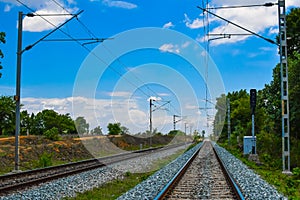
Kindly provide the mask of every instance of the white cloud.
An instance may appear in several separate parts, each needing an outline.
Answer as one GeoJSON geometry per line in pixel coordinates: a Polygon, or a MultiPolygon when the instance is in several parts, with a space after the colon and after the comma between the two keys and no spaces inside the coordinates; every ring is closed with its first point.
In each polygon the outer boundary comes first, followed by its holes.
{"type": "Polygon", "coordinates": [[[300,7],[300,1],[298,0],[287,0],[286,2],[285,0],[286,6],[287,7],[300,7]]]}
{"type": "Polygon", "coordinates": [[[120,91],[115,91],[113,92],[109,92],[108,95],[112,97],[117,97],[130,98],[131,94],[130,92],[120,91]]]}
{"type": "Polygon", "coordinates": [[[272,51],[277,50],[275,48],[267,47],[260,47],[259,49],[263,51],[272,51]]]}
{"type": "MultiPolygon", "coordinates": [[[[47,21],[46,21],[40,17],[36,16],[37,17],[25,17],[23,21],[24,21],[23,30],[25,31],[36,32],[40,32],[49,30],[54,29],[54,26],[58,26],[67,20],[71,16],[58,16],[60,17],[50,16],[44,17],[47,21]],[[51,24],[47,22],[48,20],[49,22],[50,20],[51,24]]],[[[43,10],[36,11],[35,13],[40,15],[47,14],[66,14],[66,12],[62,10],[61,11],[55,10],[45,9],[41,9],[43,10]]]]}
{"type": "MultiPolygon", "coordinates": [[[[74,6],[77,3],[73,0],[68,0],[68,5],[67,5],[61,0],[56,0],[56,2],[49,0],[44,1],[34,0],[23,0],[22,2],[27,6],[35,11],[36,14],[67,14],[68,12],[73,13],[77,11],[79,9],[74,6]],[[63,10],[64,7],[67,11],[63,10]],[[61,5],[57,5],[57,3],[59,4],[61,5]]],[[[23,31],[38,32],[50,30],[54,28],[53,24],[54,25],[57,26],[61,24],[69,18],[71,17],[69,16],[46,16],[42,17],[44,18],[52,23],[53,25],[50,24],[40,17],[38,16],[32,17],[28,17],[26,16],[23,20],[23,31]]],[[[0,2],[3,1],[1,2],[7,3],[4,10],[5,12],[9,12],[13,6],[24,6],[22,5],[16,1],[8,0],[0,0],[0,2]]]]}
{"type": "MultiPolygon", "coordinates": [[[[239,8],[239,12],[233,12],[229,9],[225,9],[217,10],[216,14],[223,17],[228,20],[256,33],[263,35],[265,30],[277,25],[277,7],[272,8],[260,7],[255,7],[253,8],[239,8]]],[[[233,25],[225,23],[219,20],[221,24],[217,27],[213,29],[210,33],[217,34],[223,33],[234,34],[249,34],[249,33],[233,25]]],[[[254,35],[249,35],[247,36],[233,36],[229,39],[225,39],[213,40],[212,43],[213,45],[217,45],[225,43],[234,43],[239,41],[243,41],[254,35]]]]}
{"type": "Polygon", "coordinates": [[[22,102],[23,106],[22,109],[26,110],[30,113],[37,113],[45,109],[52,109],[61,114],[71,113],[70,114],[74,120],[79,116],[83,116],[87,121],[90,125],[91,129],[99,125],[100,125],[106,133],[106,127],[108,123],[120,122],[123,125],[129,128],[131,132],[135,133],[136,132],[141,131],[141,126],[143,131],[147,129],[147,111],[145,112],[139,108],[136,101],[125,101],[122,99],[90,99],[83,97],[69,97],[67,98],[22,98],[22,102]]]}
{"type": "Polygon", "coordinates": [[[180,49],[179,49],[178,45],[174,45],[170,43],[168,44],[163,44],[163,45],[159,47],[159,50],[163,52],[179,53],[180,53],[180,49]]]}
{"type": "Polygon", "coordinates": [[[4,10],[4,12],[9,12],[11,10],[12,6],[8,4],[6,4],[4,10]]]}
{"type": "Polygon", "coordinates": [[[103,0],[102,3],[107,6],[110,7],[115,7],[127,9],[132,9],[137,8],[137,5],[135,4],[124,1],[107,0],[103,0]]]}
{"type": "Polygon", "coordinates": [[[202,19],[197,18],[193,20],[190,19],[186,13],[184,15],[185,19],[184,20],[186,27],[187,27],[191,29],[197,29],[203,27],[205,24],[202,19]]]}
{"type": "Polygon", "coordinates": [[[274,27],[271,27],[269,30],[269,34],[278,34],[279,32],[279,28],[275,27],[277,28],[274,27]]]}
{"type": "MultiPolygon", "coordinates": [[[[83,116],[90,125],[90,130],[97,126],[102,126],[104,133],[107,133],[107,124],[110,123],[120,122],[124,126],[128,127],[130,132],[133,133],[144,132],[145,130],[149,130],[149,106],[144,106],[139,105],[137,100],[133,99],[127,101],[123,99],[93,99],[82,97],[70,97],[66,98],[22,98],[21,100],[23,105],[22,109],[26,110],[30,113],[37,113],[45,109],[52,109],[61,114],[70,113],[70,116],[74,119],[79,116],[83,116]]],[[[197,124],[198,128],[206,125],[206,116],[198,110],[198,106],[194,105],[191,103],[184,103],[185,107],[185,113],[182,113],[182,116],[189,116],[189,118],[177,124],[177,127],[184,130],[184,122],[187,122],[197,124]]],[[[153,128],[158,128],[158,131],[167,132],[173,127],[171,114],[164,110],[157,109],[153,114],[153,128]]],[[[152,96],[151,99],[158,101],[162,98],[152,96]]],[[[194,129],[198,129],[195,125],[194,129]]]]}
{"type": "MultiPolygon", "coordinates": [[[[278,10],[277,5],[272,7],[258,7],[230,9],[218,9],[214,12],[218,15],[226,19],[250,30],[261,35],[270,35],[278,33],[278,10]]],[[[211,23],[211,27],[215,27],[210,30],[210,34],[219,34],[232,33],[232,34],[239,33],[248,33],[216,17],[211,16],[208,21],[215,23],[211,23]]],[[[209,3],[212,4],[208,7],[215,7],[239,5],[243,5],[262,4],[261,0],[234,0],[236,1],[228,0],[214,0],[209,3]]],[[[215,40],[211,41],[211,45],[218,45],[228,43],[233,43],[246,40],[248,38],[254,35],[248,36],[231,36],[230,40],[229,38],[215,40]]],[[[185,14],[185,21],[188,26],[194,25],[194,27],[198,26],[201,27],[201,20],[198,18],[192,20],[185,14]]],[[[300,6],[300,0],[291,0],[286,2],[286,7],[295,6],[300,6]]],[[[201,42],[208,38],[202,36],[198,36],[197,41],[201,42]]]]}
{"type": "Polygon", "coordinates": [[[161,97],[156,97],[152,96],[148,98],[147,101],[151,101],[149,100],[151,99],[155,101],[161,101],[162,100],[161,97]]]}
{"type": "Polygon", "coordinates": [[[169,22],[165,24],[164,23],[163,28],[169,28],[174,27],[173,23],[171,22],[169,22]]]}
{"type": "Polygon", "coordinates": [[[190,41],[187,41],[181,45],[182,48],[186,48],[190,45],[190,41]]]}
{"type": "Polygon", "coordinates": [[[156,93],[160,96],[165,96],[163,97],[167,96],[171,96],[171,94],[167,93],[156,93]]]}
{"type": "Polygon", "coordinates": [[[190,104],[186,104],[185,107],[185,109],[190,110],[198,110],[199,108],[199,106],[192,105],[190,104]]]}

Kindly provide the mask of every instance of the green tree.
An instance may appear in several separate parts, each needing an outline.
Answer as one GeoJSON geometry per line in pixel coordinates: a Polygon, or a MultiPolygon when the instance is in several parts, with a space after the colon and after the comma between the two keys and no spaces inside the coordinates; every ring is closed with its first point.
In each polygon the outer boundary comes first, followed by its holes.
{"type": "Polygon", "coordinates": [[[167,134],[170,136],[183,135],[185,135],[185,133],[179,130],[172,130],[167,134]]]}
{"type": "Polygon", "coordinates": [[[21,134],[30,134],[32,125],[32,121],[30,116],[27,110],[23,110],[20,114],[21,122],[21,131],[20,129],[21,134]]]}
{"type": "Polygon", "coordinates": [[[92,131],[91,129],[91,134],[96,135],[102,135],[103,133],[102,132],[102,128],[99,126],[95,127],[92,131]]]}
{"type": "Polygon", "coordinates": [[[121,134],[122,130],[121,128],[121,124],[119,123],[109,123],[107,127],[109,132],[108,134],[111,135],[117,135],[121,134]]]}
{"type": "Polygon", "coordinates": [[[121,126],[121,133],[122,135],[127,134],[129,134],[129,128],[125,127],[126,126],[121,126]]]}
{"type": "Polygon", "coordinates": [[[43,119],[43,117],[41,113],[40,112],[35,115],[33,112],[30,117],[31,125],[31,130],[30,134],[37,135],[42,135],[45,130],[43,119]]]}
{"type": "MultiPolygon", "coordinates": [[[[6,42],[5,37],[6,36],[5,32],[0,32],[0,44],[3,43],[4,44],[6,42]]],[[[3,52],[2,52],[0,48],[0,58],[3,58],[4,56],[3,52]]],[[[0,70],[4,68],[3,67],[0,61],[0,70]]],[[[0,71],[0,79],[2,77],[2,73],[0,71]]]]}
{"type": "Polygon", "coordinates": [[[5,96],[1,96],[0,99],[0,135],[4,134],[7,135],[11,135],[14,133],[15,121],[15,103],[12,97],[5,96]]]}
{"type": "Polygon", "coordinates": [[[44,136],[48,139],[52,140],[57,141],[61,139],[59,135],[59,130],[55,127],[54,127],[50,129],[45,131],[44,136]]]}
{"type": "Polygon", "coordinates": [[[264,111],[267,117],[265,119],[265,131],[275,134],[280,137],[281,135],[281,95],[280,90],[281,92],[280,81],[280,65],[277,65],[273,70],[273,80],[269,83],[271,84],[266,84],[264,88],[259,94],[257,100],[258,107],[262,108],[264,111]]]}
{"type": "Polygon", "coordinates": [[[84,117],[80,116],[81,117],[77,117],[75,121],[75,125],[78,133],[81,134],[85,134],[89,132],[89,125],[86,121],[84,117]]]}
{"type": "Polygon", "coordinates": [[[30,120],[29,118],[30,124],[29,130],[31,130],[32,134],[41,135],[42,135],[46,132],[44,131],[50,130],[53,128],[57,128],[59,134],[75,134],[76,132],[75,124],[73,120],[71,118],[69,114],[60,114],[53,110],[47,110],[47,109],[40,112],[36,114],[37,115],[31,114],[30,120]]]}
{"type": "Polygon", "coordinates": [[[65,114],[60,114],[59,117],[59,126],[58,126],[60,133],[65,134],[75,134],[77,133],[75,125],[75,123],[72,118],[71,118],[69,113],[65,114]]]}
{"type": "Polygon", "coordinates": [[[287,36],[288,40],[287,41],[288,53],[288,57],[294,58],[294,52],[300,53],[300,32],[299,34],[300,26],[300,8],[292,8],[291,10],[286,17],[287,29],[287,36]]]}

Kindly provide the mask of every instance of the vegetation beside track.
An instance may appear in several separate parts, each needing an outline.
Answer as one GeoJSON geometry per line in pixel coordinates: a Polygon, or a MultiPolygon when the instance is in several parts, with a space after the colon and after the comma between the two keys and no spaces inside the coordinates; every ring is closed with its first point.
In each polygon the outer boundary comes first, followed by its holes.
{"type": "Polygon", "coordinates": [[[299,200],[300,198],[300,168],[294,168],[292,171],[293,175],[287,175],[282,173],[282,170],[270,165],[270,163],[266,162],[262,159],[261,158],[260,164],[258,164],[252,161],[248,160],[248,156],[243,155],[241,151],[236,148],[225,143],[221,144],[219,144],[225,148],[232,154],[239,159],[250,168],[252,169],[270,184],[274,186],[280,192],[290,199],[295,200],[299,200]]]}
{"type": "MultiPolygon", "coordinates": [[[[86,137],[62,136],[60,140],[58,141],[49,140],[43,136],[20,136],[20,170],[26,170],[39,168],[56,165],[93,158],[94,156],[101,157],[119,153],[123,150],[139,150],[142,144],[143,148],[149,148],[149,138],[140,138],[128,135],[108,136],[92,136],[86,137]],[[86,146],[90,146],[87,151],[86,146]]],[[[0,174],[4,174],[10,172],[14,169],[14,141],[14,137],[2,137],[0,140],[0,174]]],[[[180,142],[182,138],[176,138],[166,135],[157,135],[152,138],[152,147],[162,146],[174,142],[180,142]]]]}

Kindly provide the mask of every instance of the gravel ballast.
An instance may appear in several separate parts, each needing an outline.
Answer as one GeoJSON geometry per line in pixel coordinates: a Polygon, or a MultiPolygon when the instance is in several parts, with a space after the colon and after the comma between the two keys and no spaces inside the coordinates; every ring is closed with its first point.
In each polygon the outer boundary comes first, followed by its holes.
{"type": "Polygon", "coordinates": [[[183,154],[163,168],[151,176],[146,180],[141,183],[118,198],[118,200],[127,200],[140,199],[138,200],[145,199],[153,199],[163,188],[174,176],[179,170],[188,160],[193,154],[195,152],[202,146],[202,143],[199,144],[183,154]]]}
{"type": "MultiPolygon", "coordinates": [[[[227,169],[240,187],[242,192],[246,200],[268,199],[272,200],[287,199],[282,195],[272,186],[262,179],[256,174],[238,159],[231,154],[223,148],[215,144],[216,149],[227,169]]],[[[147,199],[154,199],[164,187],[173,177],[176,173],[184,164],[196,150],[196,149],[200,148],[202,144],[200,144],[195,147],[179,157],[175,160],[162,169],[158,171],[153,175],[146,180],[141,183],[118,198],[118,200],[147,199]]]]}
{"type": "Polygon", "coordinates": [[[92,189],[93,188],[98,187],[106,183],[115,179],[121,179],[125,173],[129,171],[132,173],[141,172],[145,172],[151,170],[151,166],[154,160],[162,159],[175,153],[185,148],[184,144],[183,146],[178,147],[150,154],[141,158],[136,158],[121,162],[101,168],[88,171],[78,174],[59,179],[39,185],[29,189],[11,194],[7,196],[0,197],[0,200],[25,199],[31,200],[34,199],[46,199],[48,200],[61,199],[65,197],[75,197],[77,193],[81,193],[92,189]]]}
{"type": "Polygon", "coordinates": [[[249,200],[258,200],[256,199],[272,200],[287,199],[277,191],[274,187],[269,184],[258,175],[251,169],[250,169],[238,159],[223,148],[215,144],[215,148],[226,167],[229,172],[239,186],[244,195],[245,198],[249,200]]]}

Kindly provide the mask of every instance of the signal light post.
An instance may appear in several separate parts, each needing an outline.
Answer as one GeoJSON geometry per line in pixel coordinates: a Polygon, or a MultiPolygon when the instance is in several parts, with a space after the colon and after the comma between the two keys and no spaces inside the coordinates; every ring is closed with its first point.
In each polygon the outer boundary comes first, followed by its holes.
{"type": "Polygon", "coordinates": [[[256,99],[256,89],[251,89],[250,92],[250,103],[252,119],[252,154],[256,154],[256,148],[255,131],[255,119],[254,121],[255,115],[256,99]]]}

